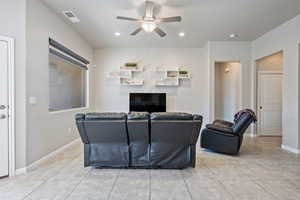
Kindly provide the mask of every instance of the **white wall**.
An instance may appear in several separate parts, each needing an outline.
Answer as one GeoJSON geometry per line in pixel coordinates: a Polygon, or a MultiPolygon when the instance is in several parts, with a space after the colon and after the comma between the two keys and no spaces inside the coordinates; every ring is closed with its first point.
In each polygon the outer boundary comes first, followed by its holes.
{"type": "Polygon", "coordinates": [[[208,42],[209,60],[209,79],[210,91],[209,95],[210,99],[208,104],[210,109],[209,116],[210,121],[214,120],[215,97],[214,93],[215,85],[215,62],[239,62],[241,65],[241,71],[240,82],[241,92],[240,109],[245,108],[251,108],[251,76],[248,75],[251,74],[251,42],[208,42]]]}
{"type": "Polygon", "coordinates": [[[215,70],[215,119],[221,119],[229,121],[233,121],[234,115],[240,107],[240,71],[240,63],[216,63],[215,70]]]}
{"type": "MultiPolygon", "coordinates": [[[[300,149],[299,124],[299,89],[299,54],[300,32],[300,15],[287,22],[266,34],[256,40],[252,44],[253,68],[252,75],[253,73],[253,81],[254,83],[255,71],[255,60],[275,53],[283,50],[284,59],[283,57],[283,72],[284,74],[283,87],[283,146],[294,149],[300,149]]],[[[253,88],[253,95],[255,92],[253,88]]]]}
{"type": "Polygon", "coordinates": [[[95,55],[97,68],[96,73],[97,78],[95,83],[96,91],[96,111],[121,111],[128,112],[129,106],[129,92],[163,92],[167,93],[167,110],[172,111],[198,113],[204,116],[206,123],[208,119],[208,97],[209,93],[208,80],[208,70],[205,57],[207,54],[204,49],[196,48],[122,48],[108,48],[104,49],[98,49],[95,55]],[[145,69],[145,70],[136,76],[145,79],[145,85],[142,87],[138,87],[120,86],[117,80],[111,80],[107,78],[107,73],[116,70],[123,64],[130,61],[141,61],[145,69]],[[191,72],[192,77],[190,81],[185,81],[178,87],[156,87],[154,84],[154,80],[159,78],[159,74],[154,71],[155,67],[162,65],[169,66],[185,66],[185,68],[191,72]]]}
{"type": "Polygon", "coordinates": [[[0,35],[5,36],[11,37],[15,39],[15,57],[16,95],[16,154],[16,168],[23,168],[26,164],[26,108],[25,104],[26,98],[25,89],[25,61],[26,57],[25,46],[25,27],[26,15],[25,11],[26,5],[26,0],[0,0],[0,35]]]}
{"type": "MultiPolygon", "coordinates": [[[[38,0],[27,0],[27,24],[26,28],[27,50],[27,99],[32,96],[37,98],[37,105],[31,105],[27,104],[27,165],[28,165],[41,158],[47,154],[66,144],[79,137],[78,133],[75,127],[74,118],[75,113],[88,110],[71,111],[53,114],[49,113],[48,109],[49,105],[49,93],[48,82],[49,78],[48,47],[48,38],[50,37],[66,46],[87,59],[93,61],[93,48],[84,40],[67,24],[59,17],[38,0]],[[71,128],[71,134],[67,131],[71,128]]],[[[93,100],[93,68],[90,68],[92,76],[90,82],[91,86],[90,95],[90,99],[93,100]]],[[[91,101],[91,108],[93,108],[93,101],[91,101]]]]}

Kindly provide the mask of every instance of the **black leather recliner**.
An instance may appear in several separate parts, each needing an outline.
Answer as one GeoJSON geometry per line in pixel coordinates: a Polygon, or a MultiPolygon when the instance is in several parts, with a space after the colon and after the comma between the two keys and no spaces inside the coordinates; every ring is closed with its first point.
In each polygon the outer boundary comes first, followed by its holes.
{"type": "Polygon", "coordinates": [[[127,115],[124,113],[102,113],[76,114],[76,122],[84,147],[84,154],[85,166],[91,166],[103,168],[167,168],[178,168],[195,167],[196,151],[196,144],[202,123],[202,116],[183,113],[153,113],[150,115],[147,113],[140,113],[134,112],[127,115]]]}
{"type": "Polygon", "coordinates": [[[202,123],[202,117],[197,115],[193,115],[184,113],[151,113],[151,150],[150,154],[151,160],[151,166],[164,166],[168,168],[182,168],[188,166],[195,167],[195,160],[196,154],[195,149],[195,145],[197,141],[202,123]]]}
{"type": "Polygon", "coordinates": [[[245,132],[252,122],[256,123],[256,117],[253,111],[247,109],[239,112],[235,116],[234,123],[226,121],[220,120],[215,121],[211,124],[207,124],[205,129],[201,132],[201,147],[212,150],[216,152],[227,154],[234,155],[238,154],[243,140],[244,131],[245,132]]]}
{"type": "Polygon", "coordinates": [[[76,114],[76,122],[82,141],[84,144],[84,166],[118,167],[129,167],[129,142],[127,134],[127,122],[126,124],[127,116],[125,113],[90,113],[88,114],[76,114]]]}

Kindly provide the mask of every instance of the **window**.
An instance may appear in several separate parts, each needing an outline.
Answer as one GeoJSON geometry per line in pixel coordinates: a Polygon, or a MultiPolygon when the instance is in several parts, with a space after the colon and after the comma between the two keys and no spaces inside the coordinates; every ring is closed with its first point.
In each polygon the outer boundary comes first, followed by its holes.
{"type": "MultiPolygon", "coordinates": [[[[57,47],[51,45],[51,41],[50,39],[49,62],[49,112],[78,108],[82,108],[87,106],[87,63],[82,63],[82,60],[77,59],[76,54],[72,55],[69,55],[70,53],[64,49],[54,49],[57,47]]],[[[59,47],[63,47],[62,45],[59,47]]]]}

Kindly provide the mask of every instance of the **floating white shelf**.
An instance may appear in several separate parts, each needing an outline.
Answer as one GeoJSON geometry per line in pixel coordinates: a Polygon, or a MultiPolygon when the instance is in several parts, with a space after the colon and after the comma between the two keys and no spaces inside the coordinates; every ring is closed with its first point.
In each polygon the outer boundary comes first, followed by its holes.
{"type": "Polygon", "coordinates": [[[127,86],[140,86],[144,85],[144,80],[140,79],[137,79],[133,78],[135,72],[142,72],[144,68],[137,65],[138,66],[134,67],[121,66],[118,71],[109,72],[108,74],[108,78],[115,78],[119,79],[119,81],[120,85],[127,86]]]}
{"type": "Polygon", "coordinates": [[[123,86],[142,86],[144,84],[144,80],[138,79],[120,79],[120,84],[123,86]]]}
{"type": "Polygon", "coordinates": [[[163,73],[163,77],[162,80],[156,81],[156,86],[179,86],[179,80],[189,80],[191,77],[190,72],[186,70],[182,70],[178,67],[157,67],[156,70],[158,72],[163,73]]]}
{"type": "Polygon", "coordinates": [[[136,72],[142,72],[143,71],[143,67],[138,66],[136,67],[131,67],[121,66],[120,68],[121,72],[122,70],[136,72]]]}

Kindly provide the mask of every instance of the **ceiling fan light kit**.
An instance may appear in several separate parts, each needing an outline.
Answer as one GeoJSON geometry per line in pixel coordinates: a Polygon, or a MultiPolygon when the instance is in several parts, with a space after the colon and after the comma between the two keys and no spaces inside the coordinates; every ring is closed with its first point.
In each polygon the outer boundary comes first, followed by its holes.
{"type": "Polygon", "coordinates": [[[122,20],[124,20],[136,22],[140,22],[141,24],[141,26],[131,33],[132,37],[136,35],[143,30],[148,33],[155,32],[161,37],[165,37],[167,34],[161,29],[157,26],[159,24],[166,23],[181,22],[182,19],[181,16],[170,17],[164,18],[156,18],[154,15],[155,3],[151,1],[145,1],[145,8],[146,6],[145,12],[145,16],[141,19],[131,18],[129,17],[117,16],[117,19],[122,20]]]}
{"type": "Polygon", "coordinates": [[[153,32],[157,26],[155,22],[149,21],[151,22],[143,22],[142,25],[143,30],[148,33],[153,32]]]}

